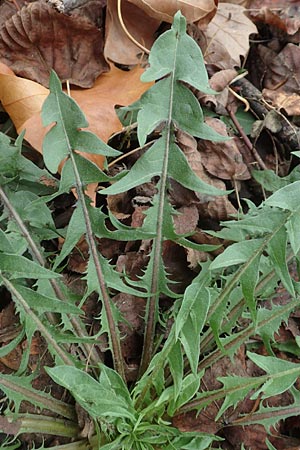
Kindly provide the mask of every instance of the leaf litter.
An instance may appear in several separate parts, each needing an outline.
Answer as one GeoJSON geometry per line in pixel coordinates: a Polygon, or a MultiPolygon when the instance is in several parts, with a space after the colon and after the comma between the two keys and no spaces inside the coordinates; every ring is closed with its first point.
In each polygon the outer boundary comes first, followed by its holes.
{"type": "MultiPolygon", "coordinates": [[[[6,1],[0,2],[0,101],[19,133],[26,128],[26,138],[35,150],[41,151],[45,131],[41,126],[40,111],[48,92],[49,69],[54,68],[62,80],[71,83],[71,95],[81,106],[88,120],[90,129],[105,141],[116,142],[127,156],[111,168],[116,173],[135,164],[139,153],[132,152],[138,145],[133,122],[124,131],[114,109],[116,105],[126,106],[138,99],[150,84],[140,83],[145,61],[141,50],[125,35],[117,14],[116,1],[108,0],[104,24],[104,2],[91,15],[92,6],[81,16],[71,3],[66,2],[66,13],[59,12],[52,4],[38,1],[22,5],[20,11],[6,1]],[[117,70],[113,62],[126,66],[126,71],[117,70]],[[143,66],[132,69],[135,63],[143,66]]],[[[248,68],[248,78],[261,93],[264,105],[270,110],[275,109],[297,129],[298,106],[299,15],[297,2],[290,0],[282,8],[282,2],[264,0],[217,2],[210,0],[184,2],[131,0],[123,2],[123,18],[127,28],[136,40],[147,48],[151,47],[161,29],[168,27],[178,7],[182,6],[190,24],[190,33],[202,49],[212,83],[216,76],[221,78],[218,91],[225,91],[225,96],[209,98],[209,94],[197,93],[200,102],[208,107],[214,102],[213,115],[225,115],[229,102],[239,122],[240,90],[230,85],[237,75],[236,68],[248,68]]],[[[221,241],[204,230],[219,230],[220,221],[231,220],[241,206],[240,199],[259,204],[265,194],[257,187],[253,173],[259,165],[252,150],[243,142],[243,136],[229,118],[207,118],[207,123],[217,132],[225,134],[225,123],[234,139],[220,143],[196,139],[181,132],[177,132],[177,143],[184,152],[193,172],[208,184],[222,190],[231,189],[231,194],[216,198],[196,193],[174,183],[170,187],[170,200],[177,213],[175,224],[177,233],[194,234],[189,238],[196,244],[215,244],[217,255],[219,245],[227,246],[228,240],[221,241]]],[[[249,395],[215,422],[222,405],[216,401],[198,415],[191,413],[175,416],[173,423],[178,429],[203,431],[220,435],[225,439],[223,448],[239,449],[242,442],[246,448],[266,449],[266,430],[260,425],[244,425],[238,417],[250,417],[263,409],[263,402],[252,400],[249,395]]],[[[121,326],[125,337],[122,343],[122,352],[129,366],[128,382],[136,379],[141,348],[141,319],[145,306],[144,299],[123,293],[112,298],[126,319],[121,326]]],[[[143,223],[148,206],[156,189],[156,179],[142,185],[134,187],[124,195],[112,194],[105,205],[118,219],[137,227],[143,223]]],[[[182,247],[167,240],[163,247],[163,258],[171,280],[179,282],[171,288],[181,292],[197,274],[199,262],[211,258],[210,254],[182,247]]],[[[98,241],[100,252],[114,262],[118,271],[127,273],[132,280],[137,279],[146,265],[149,243],[142,239],[139,248],[128,242],[114,244],[103,238],[98,241]]],[[[266,166],[282,176],[288,176],[291,170],[289,149],[280,144],[280,131],[272,133],[265,127],[256,134],[254,143],[266,166]]],[[[220,389],[221,383],[215,378],[229,375],[254,377],[263,372],[247,358],[242,347],[233,360],[225,356],[204,374],[202,391],[220,389]]],[[[278,449],[299,448],[299,426],[291,420],[272,427],[272,444],[278,449]]],[[[288,324],[282,324],[277,333],[282,358],[296,361],[284,350],[291,333],[299,339],[299,316],[295,313],[290,316],[288,324]]],[[[0,319],[2,344],[14,338],[16,318],[10,301],[1,305],[0,319]]],[[[84,238],[70,256],[66,268],[71,274],[84,273],[88,257],[84,238]]],[[[7,374],[18,369],[26,343],[25,339],[14,351],[0,358],[1,373],[7,374]]],[[[36,336],[30,347],[31,368],[35,371],[44,343],[36,336]]],[[[292,399],[278,395],[267,402],[272,407],[289,405],[292,399]]],[[[45,390],[50,378],[41,376],[35,382],[38,389],[45,390]]],[[[281,300],[289,295],[282,287],[278,287],[277,294],[281,300]]],[[[170,307],[170,298],[162,300],[162,308],[170,307]]],[[[89,314],[93,321],[95,304],[91,302],[89,314]]],[[[260,354],[267,354],[264,345],[258,341],[260,354]]],[[[54,385],[51,392],[61,398],[58,386],[54,385]]],[[[92,160],[103,169],[103,158],[92,160]]],[[[97,206],[103,202],[95,192],[97,206]]],[[[76,200],[71,198],[69,210],[76,200]]],[[[65,219],[66,226],[72,211],[65,219]]]]}

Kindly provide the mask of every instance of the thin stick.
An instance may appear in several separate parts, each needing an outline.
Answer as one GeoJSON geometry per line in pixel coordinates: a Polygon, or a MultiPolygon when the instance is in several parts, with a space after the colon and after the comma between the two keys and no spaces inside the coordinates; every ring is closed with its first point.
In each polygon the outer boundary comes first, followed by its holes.
{"type": "Polygon", "coordinates": [[[246,145],[252,153],[254,157],[259,165],[263,170],[266,170],[267,168],[265,164],[255,148],[246,134],[238,121],[234,113],[228,108],[226,108],[228,112],[230,117],[237,129],[246,145]]]}

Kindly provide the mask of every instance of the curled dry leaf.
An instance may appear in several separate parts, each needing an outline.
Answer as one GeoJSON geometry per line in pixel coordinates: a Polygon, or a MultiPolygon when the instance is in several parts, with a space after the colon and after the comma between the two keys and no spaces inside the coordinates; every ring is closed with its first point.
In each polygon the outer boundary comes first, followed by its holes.
{"type": "MultiPolygon", "coordinates": [[[[142,50],[129,39],[121,26],[117,10],[117,0],[108,0],[107,4],[106,23],[106,35],[104,53],[106,58],[120,64],[129,65],[140,63],[141,59],[142,50]]],[[[155,19],[147,16],[143,10],[132,4],[127,1],[122,1],[122,15],[125,26],[128,31],[134,38],[138,42],[150,50],[155,39],[155,33],[160,24],[160,20],[155,19]]]]}
{"type": "Polygon", "coordinates": [[[33,2],[24,7],[16,14],[11,17],[0,30],[0,60],[9,66],[18,75],[38,82],[48,87],[50,69],[54,69],[62,81],[68,80],[72,84],[87,88],[92,86],[96,78],[103,72],[109,71],[109,67],[103,56],[103,40],[101,31],[86,19],[78,16],[70,17],[58,12],[45,2],[33,2]]]}
{"type": "Polygon", "coordinates": [[[235,66],[240,66],[240,56],[245,57],[249,49],[249,35],[252,33],[257,33],[257,27],[244,15],[245,9],[241,6],[233,4],[220,3],[216,15],[209,24],[205,33],[206,42],[201,45],[204,56],[207,63],[213,64],[222,69],[232,68],[235,66]]]}
{"type": "Polygon", "coordinates": [[[265,1],[258,0],[251,3],[251,7],[249,12],[253,20],[261,23],[262,22],[271,26],[273,33],[283,32],[287,33],[285,40],[296,43],[299,42],[300,18],[300,8],[299,1],[297,0],[287,2],[283,2],[280,0],[263,0],[265,1]]]}
{"type": "Polygon", "coordinates": [[[156,0],[127,0],[131,3],[134,4],[144,11],[149,16],[158,20],[173,23],[173,17],[178,10],[181,10],[182,14],[185,16],[188,23],[198,22],[202,25],[207,25],[217,11],[217,1],[213,0],[170,0],[166,1],[156,0]]]}
{"type": "Polygon", "coordinates": [[[197,97],[202,105],[208,106],[213,105],[215,113],[222,115],[227,115],[226,107],[233,96],[227,88],[230,83],[237,75],[236,69],[225,69],[215,73],[210,79],[210,84],[211,88],[218,92],[218,95],[205,94],[200,92],[197,93],[197,97]]]}
{"type": "Polygon", "coordinates": [[[289,116],[300,116],[300,95],[295,93],[287,93],[275,90],[264,89],[262,93],[265,100],[272,103],[272,105],[279,109],[283,109],[289,116]]]}
{"type": "Polygon", "coordinates": [[[39,84],[32,81],[15,76],[9,67],[2,63],[0,63],[0,100],[4,108],[9,115],[15,126],[18,132],[22,131],[24,123],[31,117],[36,114],[39,114],[43,103],[49,93],[48,89],[39,84]]]}
{"type": "Polygon", "coordinates": [[[264,86],[268,89],[274,89],[286,92],[287,93],[295,93],[300,94],[300,50],[299,46],[291,43],[288,43],[283,49],[271,62],[265,75],[265,81],[264,86]]]}
{"type": "MultiPolygon", "coordinates": [[[[236,141],[234,137],[230,140],[219,143],[208,141],[199,141],[198,148],[201,152],[201,160],[203,165],[209,174],[225,180],[246,180],[252,178],[244,162],[236,141]]],[[[227,135],[226,126],[223,122],[215,118],[207,118],[206,120],[207,124],[216,130],[220,134],[225,136],[227,135]]]]}

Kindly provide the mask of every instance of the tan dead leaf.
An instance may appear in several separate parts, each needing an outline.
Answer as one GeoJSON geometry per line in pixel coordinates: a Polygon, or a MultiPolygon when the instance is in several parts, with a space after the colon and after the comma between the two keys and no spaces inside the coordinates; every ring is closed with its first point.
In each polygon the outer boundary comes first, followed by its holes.
{"type": "Polygon", "coordinates": [[[202,48],[206,62],[213,64],[223,69],[232,68],[235,66],[240,66],[240,56],[245,57],[249,49],[249,35],[252,33],[257,33],[257,27],[244,15],[245,9],[241,6],[233,4],[220,3],[216,15],[209,24],[205,33],[206,43],[202,48]]]}
{"type": "MultiPolygon", "coordinates": [[[[129,39],[121,26],[117,11],[117,0],[108,0],[107,4],[106,23],[106,32],[104,54],[107,59],[121,64],[128,65],[140,63],[142,50],[129,39]]],[[[155,39],[155,33],[160,24],[160,20],[154,19],[146,15],[144,11],[127,1],[122,1],[122,16],[127,30],[138,42],[150,50],[155,39]]]]}
{"type": "Polygon", "coordinates": [[[205,252],[188,248],[186,251],[188,266],[191,270],[198,269],[198,271],[200,267],[200,263],[203,262],[207,261],[211,258],[208,252],[205,252]]]}
{"type": "Polygon", "coordinates": [[[237,75],[237,71],[233,69],[225,69],[214,73],[210,79],[210,87],[218,92],[220,92],[226,88],[232,81],[237,75]]]}
{"type": "Polygon", "coordinates": [[[217,11],[217,1],[213,0],[170,0],[166,1],[156,0],[127,0],[131,3],[134,4],[140,8],[149,16],[158,20],[173,23],[173,17],[179,9],[186,18],[188,23],[199,22],[199,25],[208,24],[217,11]]]}
{"type": "Polygon", "coordinates": [[[265,100],[272,103],[272,105],[279,109],[283,109],[289,116],[300,116],[300,95],[295,93],[288,93],[277,91],[272,90],[264,89],[262,93],[265,100]]]}
{"type": "Polygon", "coordinates": [[[144,71],[141,67],[136,67],[129,71],[124,71],[112,66],[111,71],[100,76],[96,81],[94,85],[91,89],[85,90],[75,89],[71,91],[71,95],[79,104],[86,116],[89,123],[89,129],[99,136],[102,140],[107,141],[110,136],[114,133],[121,130],[122,126],[115,112],[115,105],[127,106],[137,100],[154,83],[144,83],[139,80],[144,71]]]}
{"type": "Polygon", "coordinates": [[[110,212],[119,220],[123,220],[130,217],[130,216],[129,212],[123,212],[128,209],[128,205],[132,205],[130,203],[130,199],[128,198],[128,194],[127,192],[123,192],[121,193],[107,196],[107,206],[110,212]]]}
{"type": "Polygon", "coordinates": [[[0,74],[13,75],[14,75],[14,72],[5,64],[1,62],[0,63],[0,74]]]}
{"type": "Polygon", "coordinates": [[[198,224],[199,216],[198,210],[196,204],[188,206],[182,206],[175,211],[179,214],[173,215],[174,227],[177,234],[185,234],[194,232],[198,224]]]}
{"type": "MultiPolygon", "coordinates": [[[[234,137],[230,140],[219,143],[208,141],[199,141],[198,148],[201,152],[201,160],[203,165],[209,174],[224,180],[246,180],[251,178],[250,174],[239,150],[237,142],[234,137]]],[[[221,120],[214,118],[207,118],[206,120],[207,124],[220,134],[225,136],[227,135],[226,126],[221,120]]]]}
{"type": "Polygon", "coordinates": [[[300,94],[300,50],[299,46],[291,43],[288,43],[283,49],[271,62],[265,75],[265,81],[264,86],[268,89],[274,89],[286,92],[287,93],[295,93],[300,94]]]}
{"type": "Polygon", "coordinates": [[[19,133],[22,129],[24,123],[32,116],[40,112],[43,103],[49,93],[49,90],[36,82],[15,76],[13,72],[5,65],[1,63],[0,68],[0,100],[4,108],[9,115],[19,133]]]}
{"type": "Polygon", "coordinates": [[[69,80],[72,84],[84,87],[91,87],[98,76],[103,72],[109,71],[109,67],[103,56],[103,39],[101,31],[84,17],[63,15],[57,11],[48,4],[43,2],[33,2],[24,7],[16,14],[10,18],[0,30],[0,60],[9,66],[17,74],[25,78],[34,80],[48,87],[50,69],[54,69],[62,81],[69,80]]]}
{"type": "MultiPolygon", "coordinates": [[[[216,197],[206,205],[202,204],[198,206],[200,216],[206,219],[215,223],[219,223],[220,221],[224,221],[230,219],[237,214],[237,210],[230,201],[227,196],[219,196],[216,197]]],[[[214,186],[219,189],[226,190],[226,184],[221,180],[214,178],[213,183],[214,186]]]]}

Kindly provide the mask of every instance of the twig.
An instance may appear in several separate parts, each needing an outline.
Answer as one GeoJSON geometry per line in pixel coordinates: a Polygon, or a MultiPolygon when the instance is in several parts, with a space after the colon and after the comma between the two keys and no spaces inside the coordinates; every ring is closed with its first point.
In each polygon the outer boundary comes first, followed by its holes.
{"type": "Polygon", "coordinates": [[[246,145],[249,149],[253,155],[253,156],[259,165],[263,170],[266,170],[267,168],[265,164],[255,148],[246,134],[237,119],[234,113],[228,108],[226,108],[228,112],[230,117],[238,131],[246,145]]]}

